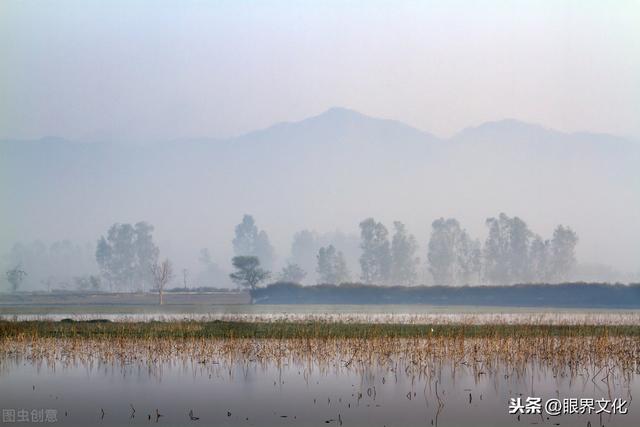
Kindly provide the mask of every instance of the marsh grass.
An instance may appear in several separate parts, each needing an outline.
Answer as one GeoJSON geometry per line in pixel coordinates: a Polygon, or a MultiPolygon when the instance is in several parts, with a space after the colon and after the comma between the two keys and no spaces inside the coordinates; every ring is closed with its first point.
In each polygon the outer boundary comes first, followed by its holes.
{"type": "Polygon", "coordinates": [[[626,392],[629,400],[634,379],[640,372],[640,325],[556,324],[484,324],[462,323],[416,324],[360,323],[321,321],[294,322],[290,321],[255,322],[223,321],[122,322],[69,320],[64,322],[44,321],[0,321],[0,373],[30,364],[40,372],[77,367],[104,375],[121,372],[124,377],[141,374],[160,379],[173,368],[184,374],[233,381],[243,381],[246,374],[253,371],[274,377],[274,387],[282,387],[281,374],[289,370],[301,376],[308,385],[323,375],[361,377],[352,380],[352,397],[347,410],[358,405],[362,399],[375,400],[376,387],[400,391],[409,400],[424,396],[425,404],[436,410],[433,425],[438,425],[438,415],[443,407],[455,401],[447,391],[456,386],[458,377],[464,385],[472,378],[474,403],[481,401],[485,384],[504,384],[516,393],[524,383],[533,386],[534,377],[555,381],[558,388],[567,381],[583,389],[588,387],[608,396],[626,392]]]}
{"type": "Polygon", "coordinates": [[[364,375],[376,369],[385,369],[392,375],[404,374],[413,378],[437,378],[446,369],[466,372],[475,376],[522,376],[531,368],[548,370],[555,377],[584,378],[606,382],[627,382],[640,372],[640,326],[580,325],[438,324],[434,325],[337,323],[333,322],[167,322],[102,322],[0,321],[0,367],[9,368],[12,363],[45,363],[49,366],[77,364],[88,365],[135,366],[153,369],[177,363],[185,363],[206,368],[242,365],[283,366],[293,364],[313,370],[355,371],[364,375]]]}
{"type": "Polygon", "coordinates": [[[172,338],[176,339],[193,338],[219,338],[299,339],[358,338],[365,339],[388,338],[506,338],[565,337],[606,337],[611,336],[640,337],[640,325],[555,324],[468,324],[464,323],[438,324],[407,324],[323,322],[319,321],[297,322],[278,321],[272,322],[210,321],[134,322],[115,322],[92,320],[90,321],[0,321],[0,339],[21,338],[128,338],[145,339],[172,338]]]}

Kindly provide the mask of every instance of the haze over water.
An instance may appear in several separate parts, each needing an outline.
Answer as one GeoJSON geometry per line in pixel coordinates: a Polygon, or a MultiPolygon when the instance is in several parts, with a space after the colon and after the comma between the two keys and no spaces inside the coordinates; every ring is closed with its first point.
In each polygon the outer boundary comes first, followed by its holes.
{"type": "Polygon", "coordinates": [[[584,427],[590,421],[591,425],[634,426],[640,421],[637,403],[631,399],[640,392],[638,382],[634,375],[628,378],[616,377],[608,381],[583,375],[577,377],[532,363],[520,370],[497,363],[480,371],[449,362],[435,363],[432,370],[417,374],[405,371],[407,361],[363,368],[345,366],[345,360],[325,362],[285,360],[281,363],[258,363],[250,360],[231,362],[214,357],[208,361],[186,357],[164,362],[133,360],[125,364],[92,358],[90,363],[79,360],[32,362],[20,358],[2,361],[0,372],[0,391],[4,408],[34,408],[57,408],[60,426],[111,426],[156,424],[161,425],[191,425],[189,411],[200,418],[199,423],[234,426],[309,426],[332,425],[357,426],[419,426],[428,425],[457,426],[461,425],[502,426],[541,424],[584,427]],[[509,398],[535,395],[544,399],[563,398],[627,399],[629,414],[606,415],[563,415],[557,416],[523,415],[519,418],[508,414],[509,398]],[[162,416],[157,419],[156,408],[162,416]]]}

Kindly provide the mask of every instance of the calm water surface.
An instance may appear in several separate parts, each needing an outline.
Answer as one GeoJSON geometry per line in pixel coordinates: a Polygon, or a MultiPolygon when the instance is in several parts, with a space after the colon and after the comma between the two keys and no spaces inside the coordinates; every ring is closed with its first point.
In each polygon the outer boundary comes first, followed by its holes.
{"type": "MultiPolygon", "coordinates": [[[[444,362],[437,370],[418,376],[406,373],[402,366],[384,364],[364,369],[350,369],[339,363],[322,364],[313,362],[259,363],[251,360],[237,363],[212,358],[204,363],[187,358],[160,362],[143,359],[131,362],[95,357],[85,360],[32,359],[10,354],[0,361],[0,409],[56,409],[59,426],[117,426],[154,425],[177,426],[424,426],[522,426],[526,425],[595,426],[640,426],[640,405],[632,398],[640,394],[640,385],[634,372],[623,379],[619,374],[606,377],[602,371],[595,377],[583,374],[571,377],[533,362],[520,371],[500,366],[487,372],[474,371],[453,361],[444,362]],[[520,415],[508,414],[509,398],[541,397],[543,402],[552,398],[626,399],[627,415],[520,415]],[[190,410],[199,420],[190,420],[190,410]]],[[[320,318],[335,320],[422,322],[467,320],[478,322],[504,321],[581,322],[587,319],[603,323],[638,323],[640,312],[608,310],[589,311],[496,307],[370,306],[325,305],[283,306],[238,305],[196,307],[167,306],[162,308],[120,307],[0,307],[0,315],[6,318],[109,318],[114,320],[189,319],[230,319],[263,320],[320,318]]],[[[0,423],[7,426],[27,423],[0,423]]]]}
{"type": "Polygon", "coordinates": [[[531,365],[522,373],[499,370],[484,374],[473,373],[459,366],[455,369],[446,364],[430,378],[407,376],[401,368],[381,367],[359,372],[339,366],[318,367],[308,363],[283,365],[248,363],[227,365],[223,362],[202,364],[194,361],[151,364],[146,361],[124,365],[118,363],[58,363],[54,361],[38,363],[17,358],[4,361],[0,370],[0,404],[1,408],[56,409],[60,426],[185,425],[262,426],[321,426],[325,425],[364,426],[496,426],[543,425],[580,426],[636,426],[640,425],[640,407],[632,399],[640,390],[636,379],[611,378],[608,382],[583,376],[571,378],[531,365]],[[557,416],[523,415],[519,418],[508,414],[509,398],[522,396],[548,398],[622,398],[629,401],[627,415],[565,415],[557,416]],[[199,420],[190,420],[190,409],[199,420]]]}

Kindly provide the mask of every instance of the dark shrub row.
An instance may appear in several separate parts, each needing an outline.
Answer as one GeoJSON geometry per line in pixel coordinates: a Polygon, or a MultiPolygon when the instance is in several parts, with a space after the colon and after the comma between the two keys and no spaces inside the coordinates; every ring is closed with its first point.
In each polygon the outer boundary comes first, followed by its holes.
{"type": "Polygon", "coordinates": [[[356,283],[346,283],[339,285],[324,284],[312,286],[303,286],[293,283],[280,282],[250,291],[255,303],[264,304],[408,304],[453,305],[512,306],[531,307],[544,306],[549,307],[612,308],[640,308],[640,284],[569,283],[555,284],[521,284],[510,286],[466,286],[462,287],[426,286],[412,287],[367,285],[356,283]]]}

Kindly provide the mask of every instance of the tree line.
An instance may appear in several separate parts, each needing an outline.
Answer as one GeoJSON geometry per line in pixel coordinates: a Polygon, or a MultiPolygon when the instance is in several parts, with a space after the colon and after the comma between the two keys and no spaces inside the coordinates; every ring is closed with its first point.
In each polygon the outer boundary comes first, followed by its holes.
{"type": "MultiPolygon", "coordinates": [[[[238,285],[252,289],[269,280],[302,284],[309,277],[313,283],[336,284],[354,282],[379,285],[409,286],[419,284],[421,271],[427,271],[433,284],[443,286],[474,284],[502,285],[517,283],[541,283],[565,281],[576,264],[575,249],[579,237],[570,227],[558,225],[548,240],[530,230],[522,219],[501,214],[486,220],[488,234],[484,242],[474,238],[453,218],[439,218],[432,222],[430,234],[425,242],[426,256],[421,260],[418,241],[401,221],[394,221],[391,234],[383,223],[369,217],[359,222],[359,238],[337,233],[322,235],[304,229],[294,235],[290,258],[280,271],[274,273],[275,251],[265,230],[259,229],[253,216],[246,214],[235,228],[232,243],[234,254],[231,264],[234,270],[228,277],[238,285]],[[348,257],[359,265],[359,272],[350,271],[348,257]]],[[[75,278],[79,289],[119,291],[158,291],[160,295],[171,280],[175,277],[171,260],[160,260],[160,251],[153,238],[154,227],[145,221],[132,224],[114,224],[98,239],[95,249],[95,259],[100,275],[86,275],[75,278]]],[[[215,286],[225,273],[212,261],[208,249],[202,249],[199,259],[205,269],[198,280],[215,286]]],[[[12,290],[17,291],[28,273],[19,262],[4,272],[12,290]]],[[[70,254],[72,247],[68,244],[56,247],[56,254],[63,248],[70,254]]],[[[188,271],[182,270],[182,283],[187,287],[188,271]]]]}
{"type": "Polygon", "coordinates": [[[544,283],[565,281],[576,264],[575,249],[578,239],[577,235],[569,226],[557,225],[550,239],[545,239],[531,231],[522,219],[501,213],[498,217],[488,218],[485,223],[488,228],[488,235],[483,245],[479,240],[471,238],[455,219],[438,219],[432,223],[432,230],[428,245],[428,267],[436,285],[446,285],[482,283],[500,285],[518,283],[544,283]]]}
{"type": "MultiPolygon", "coordinates": [[[[427,247],[426,265],[435,285],[448,286],[476,284],[503,285],[517,283],[534,283],[557,282],[566,280],[576,263],[575,250],[578,240],[577,234],[568,226],[558,225],[549,239],[545,239],[530,230],[522,219],[502,213],[485,221],[489,233],[484,243],[471,237],[455,218],[440,218],[432,222],[427,247]]],[[[360,254],[359,258],[360,276],[354,280],[366,284],[406,286],[417,284],[421,263],[417,240],[400,221],[394,221],[392,237],[384,224],[371,217],[360,222],[360,254]]],[[[292,259],[277,276],[278,281],[301,283],[308,273],[300,264],[295,262],[296,258],[309,265],[309,251],[315,251],[315,270],[318,283],[336,284],[354,281],[343,252],[331,244],[314,248],[315,235],[305,229],[295,235],[292,247],[292,259]]],[[[238,284],[254,289],[259,283],[272,277],[270,270],[261,268],[261,254],[267,254],[268,263],[273,261],[273,250],[264,231],[259,232],[252,217],[246,214],[242,222],[236,229],[236,237],[233,242],[236,255],[232,262],[237,271],[230,276],[238,284]],[[245,278],[250,276],[254,279],[248,282],[245,278]]]]}

